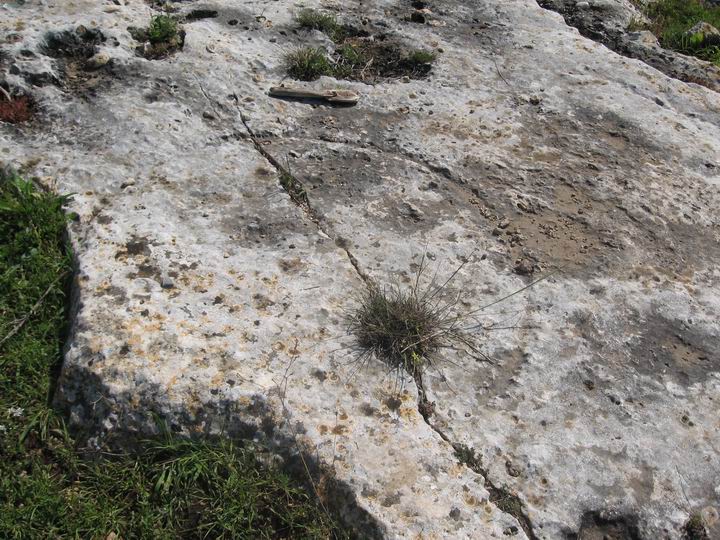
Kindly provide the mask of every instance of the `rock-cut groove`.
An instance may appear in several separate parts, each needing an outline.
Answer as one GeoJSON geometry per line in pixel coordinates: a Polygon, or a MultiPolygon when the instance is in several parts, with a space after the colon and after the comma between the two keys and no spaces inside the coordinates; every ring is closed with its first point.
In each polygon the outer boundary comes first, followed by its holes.
{"type": "MultiPolygon", "coordinates": [[[[418,391],[418,411],[428,426],[440,436],[442,440],[452,447],[459,462],[467,466],[485,479],[485,486],[490,494],[490,502],[494,503],[499,509],[514,516],[530,540],[537,540],[530,521],[526,514],[522,509],[522,504],[518,497],[501,488],[496,487],[489,478],[487,471],[481,468],[480,462],[471,451],[471,459],[466,458],[469,450],[462,445],[454,442],[441,430],[430,421],[433,405],[429,403],[425,392],[421,374],[415,374],[415,380],[418,391]],[[512,501],[506,505],[501,501],[512,501]]],[[[248,124],[243,112],[239,111],[241,121],[256,150],[275,168],[280,178],[280,185],[295,205],[299,207],[318,228],[321,232],[330,238],[335,238],[322,225],[321,218],[312,207],[308,198],[303,183],[294,176],[271,154],[264,148],[248,124]]],[[[363,271],[354,255],[340,242],[335,241],[337,245],[341,245],[354,269],[362,280],[367,284],[371,284],[371,278],[363,271]]]]}
{"type": "Polygon", "coordinates": [[[448,444],[452,447],[458,461],[483,477],[485,481],[485,487],[490,494],[489,501],[502,511],[515,517],[529,540],[539,540],[534,532],[532,524],[518,496],[501,487],[497,487],[490,479],[488,471],[482,467],[481,460],[475,455],[474,451],[466,446],[451,440],[443,431],[433,424],[430,418],[433,413],[434,403],[430,403],[427,397],[421,374],[417,373],[414,377],[418,391],[418,411],[428,426],[434,431],[448,444]]]}
{"type": "Polygon", "coordinates": [[[249,126],[243,113],[239,111],[241,121],[256,150],[275,168],[279,176],[282,189],[286,192],[294,204],[299,207],[324,235],[332,239],[345,253],[350,263],[360,278],[367,284],[371,284],[371,279],[362,269],[357,259],[350,251],[347,246],[323,227],[321,218],[313,208],[310,203],[304,185],[270,153],[264,148],[249,126]]]}

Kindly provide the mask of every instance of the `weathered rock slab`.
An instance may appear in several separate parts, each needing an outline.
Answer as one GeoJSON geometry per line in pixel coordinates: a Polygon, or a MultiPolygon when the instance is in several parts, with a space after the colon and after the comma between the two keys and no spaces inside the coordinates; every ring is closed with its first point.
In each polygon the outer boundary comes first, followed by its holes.
{"type": "Polygon", "coordinates": [[[176,432],[218,434],[257,439],[272,444],[290,465],[302,458],[317,484],[362,536],[445,538],[592,538],[598,534],[634,534],[642,538],[681,538],[689,515],[704,512],[711,534],[718,534],[712,517],[720,505],[720,222],[720,96],[710,89],[672,79],[639,61],[625,58],[580,35],[560,17],[529,0],[429,3],[424,24],[412,23],[410,2],[308,2],[308,6],[332,10],[344,22],[412,47],[432,48],[439,56],[427,78],[382,80],[373,85],[322,78],[308,87],[342,86],[362,95],[357,107],[345,108],[269,98],[265,92],[284,77],[283,54],[297,45],[332,46],[326,35],[296,30],[291,2],[239,6],[231,1],[177,3],[181,14],[197,8],[216,10],[219,16],[187,21],[184,49],[157,61],[139,57],[127,27],[143,27],[155,11],[143,2],[108,4],[79,0],[71,2],[32,2],[3,9],[0,67],[8,84],[33,94],[41,111],[28,126],[0,125],[0,159],[75,193],[71,237],[77,256],[74,321],[56,401],[98,446],[116,434],[154,431],[159,416],[176,432]],[[410,282],[424,257],[442,280],[463,265],[449,286],[461,299],[458,309],[476,313],[470,328],[482,352],[443,351],[420,382],[390,371],[378,358],[362,363],[344,320],[369,280],[410,282]],[[110,58],[90,71],[74,58],[48,56],[46,32],[72,30],[78,25],[102,30],[93,52],[110,58]],[[309,205],[296,204],[282,188],[277,163],[302,183],[309,205]],[[457,454],[474,453],[473,471],[457,454]]]}

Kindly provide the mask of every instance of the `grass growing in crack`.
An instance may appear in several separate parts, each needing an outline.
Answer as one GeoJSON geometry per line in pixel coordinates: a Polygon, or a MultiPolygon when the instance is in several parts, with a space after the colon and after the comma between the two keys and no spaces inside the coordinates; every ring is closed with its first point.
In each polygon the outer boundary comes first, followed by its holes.
{"type": "Polygon", "coordinates": [[[422,50],[413,50],[407,53],[396,43],[378,43],[360,40],[345,40],[342,44],[338,45],[331,60],[327,57],[323,49],[307,48],[298,49],[287,54],[285,58],[287,74],[296,79],[309,81],[314,80],[323,75],[333,76],[339,79],[360,80],[364,81],[387,77],[398,77],[402,76],[421,77],[429,72],[436,57],[433,52],[422,50]]]}
{"type": "Polygon", "coordinates": [[[699,0],[660,0],[648,4],[643,11],[650,21],[647,28],[657,36],[664,47],[705,60],[712,62],[720,67],[720,36],[699,34],[688,35],[688,31],[699,22],[705,22],[720,29],[720,6],[713,6],[699,0]]]}
{"type": "Polygon", "coordinates": [[[285,59],[285,65],[288,75],[296,79],[306,81],[312,81],[317,79],[323,75],[328,75],[332,74],[332,68],[328,59],[322,48],[303,47],[292,51],[286,54],[285,59]]]}
{"type": "Polygon", "coordinates": [[[52,387],[52,370],[61,360],[60,340],[65,322],[65,285],[71,269],[71,254],[63,242],[67,218],[62,208],[69,198],[37,190],[33,184],[0,169],[0,539],[47,538],[109,538],[112,532],[120,538],[327,538],[335,536],[333,524],[315,501],[282,472],[261,462],[262,449],[234,444],[229,441],[188,441],[167,436],[138,444],[138,454],[94,455],[92,460],[84,458],[61,418],[48,404],[52,387]]]}
{"type": "Polygon", "coordinates": [[[470,338],[463,329],[464,317],[456,312],[459,296],[448,297],[446,287],[464,265],[460,266],[444,284],[438,286],[434,283],[424,288],[419,284],[426,267],[424,255],[416,279],[411,286],[404,288],[397,284],[384,287],[374,284],[369,285],[359,299],[359,307],[348,316],[348,331],[355,336],[358,345],[365,355],[374,355],[388,363],[394,369],[400,369],[417,378],[432,361],[433,354],[442,348],[464,345],[474,349],[470,338]]]}
{"type": "Polygon", "coordinates": [[[438,285],[433,277],[427,286],[422,286],[421,281],[427,269],[426,258],[423,254],[414,280],[407,288],[396,284],[383,287],[371,282],[358,298],[358,307],[346,314],[347,333],[355,336],[356,344],[360,351],[359,361],[361,366],[373,356],[385,362],[394,369],[403,370],[418,380],[426,367],[433,365],[433,354],[444,348],[458,350],[479,360],[489,361],[488,357],[479,350],[474,332],[517,328],[513,326],[484,325],[478,318],[479,313],[525,291],[561,271],[561,267],[491,302],[470,310],[460,308],[462,291],[450,292],[450,284],[467,263],[468,259],[461,263],[443,283],[438,285]]]}
{"type": "Polygon", "coordinates": [[[685,538],[688,540],[709,540],[709,536],[705,526],[704,520],[699,513],[694,513],[689,518],[684,527],[685,538]]]}
{"type": "Polygon", "coordinates": [[[287,170],[283,170],[280,172],[279,181],[281,186],[288,194],[293,201],[300,204],[307,203],[307,194],[305,189],[301,182],[300,182],[287,170]]]}
{"type": "Polygon", "coordinates": [[[172,17],[165,15],[159,15],[152,18],[147,31],[149,41],[154,44],[169,42],[178,37],[178,26],[176,21],[172,17]]]}

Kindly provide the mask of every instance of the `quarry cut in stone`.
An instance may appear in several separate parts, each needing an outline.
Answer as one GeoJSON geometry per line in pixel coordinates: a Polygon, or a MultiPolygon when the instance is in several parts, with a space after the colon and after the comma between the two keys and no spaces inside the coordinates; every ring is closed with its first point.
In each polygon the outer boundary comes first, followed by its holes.
{"type": "MultiPolygon", "coordinates": [[[[345,88],[362,97],[354,108],[271,98],[266,93],[284,79],[283,54],[299,46],[334,47],[322,32],[296,31],[295,3],[177,2],[179,17],[199,8],[218,12],[213,18],[186,18],[184,48],[157,60],[140,57],[127,27],[144,28],[156,11],[147,2],[46,1],[4,6],[0,20],[0,79],[35,99],[39,112],[29,124],[0,124],[0,160],[74,195],[70,236],[77,260],[72,321],[56,402],[91,445],[101,446],[133,433],[153,433],[159,416],[181,435],[215,434],[257,440],[272,445],[291,469],[302,458],[345,524],[363,538],[593,538],[620,532],[642,538],[680,538],[691,514],[710,516],[720,507],[720,223],[720,96],[708,87],[680,81],[583,37],[559,15],[528,0],[427,3],[424,24],[411,21],[412,5],[390,0],[305,2],[374,37],[434,51],[438,57],[424,78],[394,78],[370,84],[322,78],[305,86],[310,89],[345,88]],[[473,312],[547,276],[524,291],[475,313],[471,328],[482,351],[442,350],[420,380],[396,376],[377,358],[362,365],[344,319],[368,282],[410,284],[424,254],[441,281],[466,261],[451,285],[462,311],[473,312]],[[108,60],[87,70],[83,58],[47,54],[47,31],[75,31],[78,25],[101,31],[105,39],[87,50],[108,60]],[[297,183],[288,184],[281,171],[289,171],[297,183]]],[[[707,519],[708,532],[716,539],[719,526],[707,519]]]]}

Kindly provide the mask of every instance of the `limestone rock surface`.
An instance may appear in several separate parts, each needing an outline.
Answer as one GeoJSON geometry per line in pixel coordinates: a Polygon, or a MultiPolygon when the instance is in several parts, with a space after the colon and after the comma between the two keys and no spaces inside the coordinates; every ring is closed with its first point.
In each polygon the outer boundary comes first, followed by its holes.
{"type": "Polygon", "coordinates": [[[30,0],[0,4],[0,82],[34,97],[38,114],[29,124],[0,124],[0,160],[74,195],[70,237],[77,257],[72,328],[56,401],[93,446],[130,433],[152,433],[159,416],[176,432],[252,438],[273,445],[290,466],[306,471],[360,537],[415,538],[681,538],[690,515],[703,514],[711,538],[719,538],[720,449],[720,96],[711,86],[683,82],[580,35],[559,15],[530,0],[440,1],[423,3],[422,25],[410,1],[305,1],[302,6],[328,11],[373,39],[433,51],[438,56],[426,77],[395,77],[363,83],[322,77],[305,88],[345,88],[361,95],[356,107],[270,98],[266,92],[285,78],[284,53],[300,45],[334,48],[326,34],[296,29],[297,2],[176,2],[178,18],[197,10],[215,15],[185,17],[183,48],[151,60],[142,57],[128,27],[144,27],[158,8],[139,0],[30,0]],[[378,358],[362,362],[344,321],[368,283],[412,282],[423,257],[442,282],[462,265],[451,283],[459,308],[474,314],[471,331],[480,351],[443,350],[419,380],[393,372],[378,358]],[[291,197],[282,170],[301,183],[303,198],[291,197]]]}

